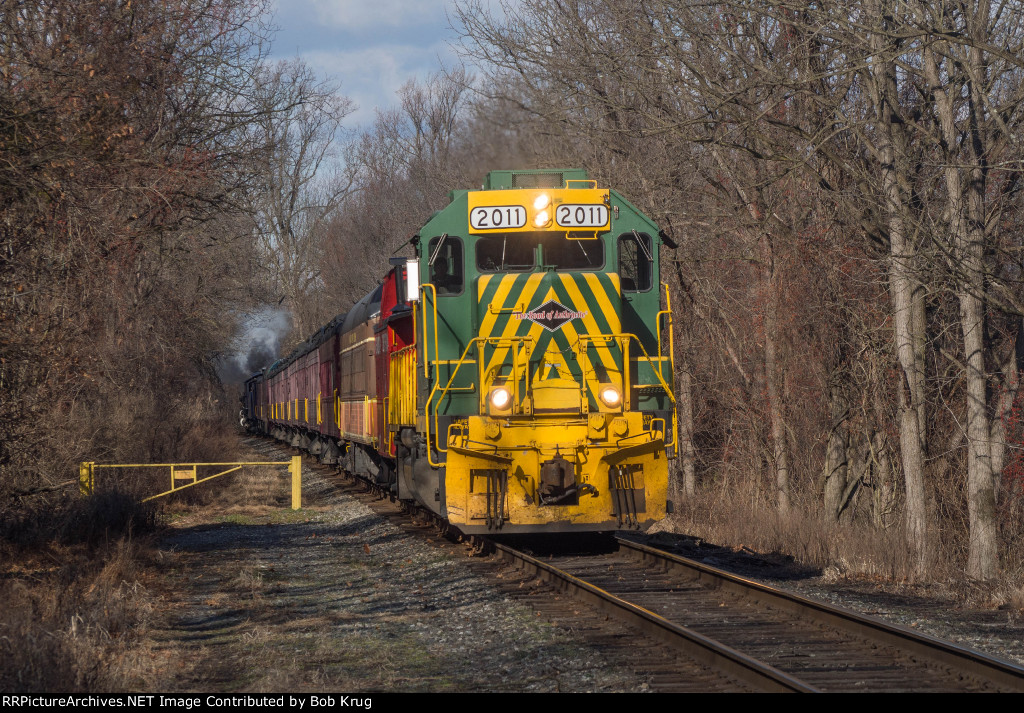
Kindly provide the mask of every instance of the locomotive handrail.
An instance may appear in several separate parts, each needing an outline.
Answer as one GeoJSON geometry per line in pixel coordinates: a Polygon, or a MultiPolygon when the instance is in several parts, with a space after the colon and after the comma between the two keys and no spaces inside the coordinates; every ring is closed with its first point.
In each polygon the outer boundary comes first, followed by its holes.
{"type": "MultiPolygon", "coordinates": [[[[615,333],[617,334],[579,335],[577,343],[581,345],[587,341],[624,341],[626,346],[623,350],[624,369],[623,379],[624,405],[629,406],[629,341],[636,341],[641,350],[646,361],[650,364],[662,387],[673,405],[674,415],[676,400],[673,390],[662,377],[660,365],[656,368],[638,336],[631,333],[615,333]]],[[[533,341],[532,337],[475,337],[470,340],[452,372],[448,381],[437,398],[438,404],[449,391],[456,390],[452,385],[463,363],[468,361],[467,357],[474,344],[506,341],[512,344],[519,342],[533,341]]],[[[431,417],[434,421],[435,433],[441,433],[436,406],[431,412],[431,405],[440,386],[439,379],[434,385],[425,405],[425,425],[428,463],[433,467],[440,467],[440,462],[435,463],[431,457],[430,438],[431,417]]],[[[479,373],[483,374],[482,349],[477,356],[479,373]]],[[[448,449],[442,446],[439,438],[437,445],[437,453],[446,453],[448,449]]],[[[526,390],[530,390],[530,376],[528,368],[526,374],[527,381],[526,390]]],[[[482,381],[481,380],[480,398],[484,398],[482,381]]],[[[586,379],[583,379],[582,389],[587,390],[586,379]]],[[[513,381],[518,384],[518,376],[514,372],[513,381]]],[[[585,353],[582,348],[576,353],[585,353]]],[[[673,424],[675,427],[675,416],[673,415],[673,424]]],[[[516,371],[514,362],[512,372],[516,371]]]]}
{"type": "MultiPolygon", "coordinates": [[[[675,444],[678,431],[678,417],[674,389],[666,382],[661,373],[661,365],[664,361],[664,357],[659,354],[659,364],[655,369],[654,361],[647,353],[641,341],[637,335],[629,333],[602,335],[579,335],[579,341],[595,341],[599,339],[613,339],[626,338],[627,348],[623,350],[624,368],[623,388],[625,404],[629,405],[629,374],[628,365],[629,361],[628,344],[630,340],[636,341],[642,352],[644,357],[657,377],[663,390],[665,391],[673,406],[672,410],[673,436],[671,443],[675,444]]],[[[672,377],[674,382],[674,361],[670,359],[672,377]]]]}
{"type": "MultiPolygon", "coordinates": [[[[652,368],[660,383],[674,405],[675,397],[672,389],[662,377],[660,365],[656,369],[653,358],[648,355],[641,341],[637,335],[630,333],[615,333],[617,334],[578,335],[578,342],[605,340],[626,340],[627,348],[623,350],[624,368],[623,389],[628,392],[629,381],[628,372],[628,345],[629,341],[635,341],[643,353],[644,358],[652,368]]],[[[623,397],[629,399],[627,392],[623,397]]],[[[659,356],[659,361],[663,361],[663,357],[659,356]]]]}
{"type": "MultiPolygon", "coordinates": [[[[433,316],[434,337],[433,341],[435,357],[433,362],[436,366],[439,357],[438,352],[437,308],[437,296],[436,287],[431,283],[428,282],[421,285],[421,292],[425,292],[428,287],[432,293],[432,299],[431,301],[433,316]]],[[[427,313],[425,300],[421,300],[424,306],[423,313],[423,337],[424,341],[423,345],[424,357],[424,378],[429,378],[428,365],[429,360],[428,347],[426,342],[428,330],[427,327],[427,313]]]]}
{"type": "MultiPolygon", "coordinates": [[[[485,343],[494,342],[500,344],[503,340],[510,343],[523,342],[534,342],[533,338],[529,336],[517,337],[475,337],[470,340],[458,362],[441,394],[438,398],[438,403],[449,391],[453,389],[452,385],[463,363],[468,361],[466,357],[474,345],[479,342],[485,343]]],[[[441,463],[434,463],[431,457],[430,438],[431,404],[440,384],[439,379],[434,385],[424,407],[428,463],[433,467],[440,467],[441,463]]],[[[436,406],[432,414],[435,421],[435,431],[440,432],[439,424],[436,423],[437,411],[436,406]]],[[[448,449],[442,447],[439,441],[436,448],[439,453],[446,453],[448,449]]],[[[482,349],[477,358],[478,362],[483,362],[482,349]]],[[[482,374],[483,370],[482,363],[478,363],[478,372],[482,374]]],[[[526,373],[527,382],[529,380],[529,371],[527,368],[526,373]]],[[[481,381],[481,395],[483,392],[483,385],[481,381]]],[[[518,383],[518,376],[514,379],[518,383]]]]}
{"type": "MultiPolygon", "coordinates": [[[[622,345],[623,334],[586,334],[577,336],[577,341],[569,346],[575,353],[585,356],[587,348],[582,346],[584,341],[595,342],[599,341],[610,342],[614,341],[622,356],[624,373],[622,380],[624,406],[627,411],[629,404],[628,371],[629,358],[628,353],[628,340],[625,349],[622,345]]],[[[587,401],[592,394],[596,398],[596,394],[588,393],[590,387],[587,381],[587,370],[584,366],[584,372],[580,384],[581,398],[587,401]]],[[[606,346],[605,349],[609,349],[610,355],[610,348],[606,346]]]]}
{"type": "MultiPolygon", "coordinates": [[[[674,357],[674,336],[673,319],[669,287],[667,283],[662,283],[665,290],[666,305],[666,309],[658,312],[656,319],[658,332],[659,357],[663,362],[664,358],[661,354],[661,314],[666,313],[668,317],[669,351],[669,361],[673,384],[674,385],[675,368],[674,357]]],[[[672,422],[673,426],[672,439],[671,443],[675,449],[675,457],[678,457],[678,445],[677,441],[678,433],[678,410],[673,407],[672,414],[672,422]]],[[[672,400],[675,406],[674,393],[672,400]]],[[[664,439],[668,444],[668,439],[664,439]]]]}
{"type": "MultiPolygon", "coordinates": [[[[599,340],[610,341],[625,341],[626,347],[623,351],[624,366],[623,383],[624,396],[627,407],[629,403],[629,384],[628,367],[629,361],[628,346],[630,341],[636,341],[659,381],[674,407],[676,402],[672,388],[667,384],[662,375],[660,365],[656,369],[652,359],[637,336],[631,333],[616,333],[618,334],[579,335],[577,343],[581,345],[586,341],[594,342],[599,340]]],[[[468,362],[467,357],[474,344],[507,341],[511,343],[532,341],[532,337],[476,337],[470,340],[445,386],[438,397],[438,404],[451,389],[452,385],[463,363],[468,362]]],[[[435,433],[440,433],[436,406],[432,413],[430,408],[441,382],[436,380],[425,405],[425,426],[428,449],[428,463],[434,467],[440,467],[440,462],[435,463],[431,456],[429,444],[431,443],[430,434],[431,417],[434,421],[435,433]]],[[[447,452],[447,448],[443,447],[439,440],[436,445],[438,453],[447,452]]],[[[518,384],[518,376],[514,374],[514,381],[518,384]]],[[[478,356],[478,360],[482,360],[482,351],[478,356]]],[[[483,389],[481,384],[481,398],[483,398],[483,389]]],[[[587,388],[585,378],[583,388],[587,388]]],[[[478,369],[482,370],[482,365],[478,365],[478,369]]],[[[577,353],[584,353],[581,348],[577,353]]],[[[529,370],[526,375],[529,381],[529,370]]],[[[526,389],[531,388],[528,382],[526,389]]]]}
{"type": "Polygon", "coordinates": [[[668,283],[661,283],[665,290],[666,306],[666,310],[660,310],[656,315],[656,324],[659,354],[659,359],[663,361],[662,346],[661,321],[661,315],[668,314],[669,354],[669,359],[674,377],[674,337],[672,328],[672,316],[670,295],[668,283]]]}

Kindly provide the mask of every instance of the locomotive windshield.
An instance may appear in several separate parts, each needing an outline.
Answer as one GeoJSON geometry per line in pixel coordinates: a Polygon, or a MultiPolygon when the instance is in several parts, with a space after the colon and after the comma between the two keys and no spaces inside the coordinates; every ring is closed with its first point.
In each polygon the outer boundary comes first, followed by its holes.
{"type": "Polygon", "coordinates": [[[559,271],[581,271],[602,269],[605,261],[603,240],[569,240],[560,232],[542,232],[500,233],[481,236],[476,243],[476,265],[481,272],[529,272],[539,265],[559,271]]]}
{"type": "Polygon", "coordinates": [[[485,235],[479,238],[476,244],[476,257],[478,269],[483,272],[521,272],[530,271],[535,265],[536,240],[531,240],[531,234],[516,233],[518,234],[497,234],[485,235]]]}

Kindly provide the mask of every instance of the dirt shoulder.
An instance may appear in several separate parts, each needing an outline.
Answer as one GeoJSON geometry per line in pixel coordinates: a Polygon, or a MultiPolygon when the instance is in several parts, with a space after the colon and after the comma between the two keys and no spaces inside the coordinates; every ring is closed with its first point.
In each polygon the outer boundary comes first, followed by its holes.
{"type": "MultiPolygon", "coordinates": [[[[601,651],[571,631],[550,625],[476,570],[474,559],[437,547],[330,488],[318,472],[304,468],[304,509],[295,513],[283,506],[211,505],[177,518],[158,545],[164,573],[155,645],[168,667],[160,688],[176,691],[582,691],[643,691],[649,686],[643,676],[604,657],[601,651]]],[[[268,444],[247,442],[254,457],[267,458],[268,444]]]]}

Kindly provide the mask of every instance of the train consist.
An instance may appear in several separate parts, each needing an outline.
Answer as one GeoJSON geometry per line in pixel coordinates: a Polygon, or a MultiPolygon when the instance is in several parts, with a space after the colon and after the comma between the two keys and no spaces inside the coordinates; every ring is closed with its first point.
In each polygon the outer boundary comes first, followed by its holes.
{"type": "Polygon", "coordinates": [[[615,191],[599,187],[580,170],[491,171],[481,190],[453,190],[448,207],[434,215],[413,238],[416,258],[393,258],[382,284],[346,312],[321,328],[294,352],[251,377],[244,386],[242,420],[249,429],[272,436],[389,489],[396,498],[415,502],[469,535],[600,531],[648,527],[667,512],[667,461],[676,451],[670,295],[659,279],[659,246],[664,237],[655,224],[615,191]]]}

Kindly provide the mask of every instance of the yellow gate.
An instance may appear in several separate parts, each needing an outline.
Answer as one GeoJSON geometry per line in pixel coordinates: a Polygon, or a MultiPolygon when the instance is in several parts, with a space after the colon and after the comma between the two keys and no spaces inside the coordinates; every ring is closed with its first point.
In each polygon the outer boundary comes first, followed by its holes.
{"type": "Polygon", "coordinates": [[[291,477],[291,506],[293,510],[301,509],[301,456],[294,456],[289,461],[267,462],[192,463],[136,464],[100,464],[93,462],[84,462],[80,463],[79,478],[80,492],[83,496],[92,495],[95,491],[95,471],[99,469],[128,468],[168,468],[170,475],[170,489],[155,495],[143,499],[142,502],[153,500],[211,480],[218,477],[237,471],[246,466],[287,466],[291,477]],[[227,467],[227,469],[209,476],[198,477],[199,467],[227,467]]]}

